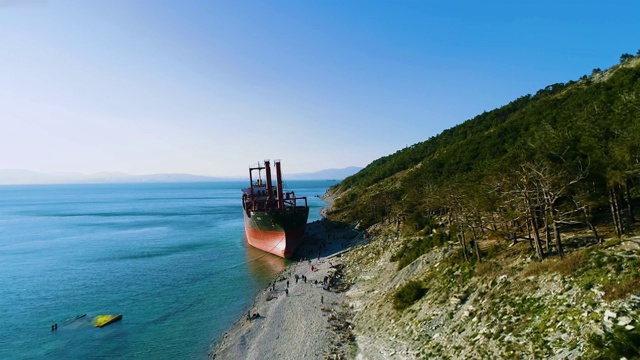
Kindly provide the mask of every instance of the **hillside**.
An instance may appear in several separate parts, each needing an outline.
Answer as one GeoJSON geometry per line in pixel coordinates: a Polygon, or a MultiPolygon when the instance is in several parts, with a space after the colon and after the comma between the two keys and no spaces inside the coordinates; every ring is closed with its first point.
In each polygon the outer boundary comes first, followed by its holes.
{"type": "Polygon", "coordinates": [[[633,180],[639,174],[640,154],[640,58],[634,57],[605,71],[594,70],[594,74],[576,81],[551,85],[533,95],[526,95],[501,108],[480,115],[425,141],[374,161],[360,172],[347,178],[331,191],[340,196],[336,203],[334,215],[345,221],[359,220],[369,225],[389,216],[404,215],[407,228],[424,229],[427,225],[417,212],[440,211],[443,206],[453,209],[452,201],[439,195],[450,193],[447,189],[477,188],[484,195],[478,200],[465,195],[467,202],[480,202],[480,206],[494,207],[515,202],[508,194],[519,190],[522,197],[533,187],[546,185],[556,198],[570,196],[581,201],[579,208],[588,205],[594,210],[601,206],[608,207],[609,190],[617,197],[626,197],[635,190],[633,180]],[[529,179],[523,180],[521,174],[528,174],[529,179]]]}
{"type": "Polygon", "coordinates": [[[482,114],[436,136],[375,161],[328,191],[333,201],[328,216],[332,221],[353,225],[367,235],[345,258],[349,271],[359,353],[367,358],[512,358],[603,359],[640,358],[638,319],[640,314],[640,240],[637,227],[640,171],[640,57],[622,54],[621,63],[603,71],[598,69],[578,80],[550,85],[533,95],[525,95],[500,108],[482,114]]]}
{"type": "Polygon", "coordinates": [[[484,263],[466,262],[461,258],[460,249],[453,240],[430,249],[406,266],[399,269],[399,261],[393,259],[403,252],[402,245],[413,242],[415,238],[398,238],[390,227],[376,227],[369,229],[375,233],[342,257],[347,269],[346,275],[352,285],[347,297],[353,311],[358,357],[372,360],[393,359],[563,359],[639,359],[640,330],[637,325],[640,314],[640,236],[629,237],[622,241],[613,239],[606,242],[606,246],[596,246],[586,233],[578,233],[569,242],[573,250],[566,257],[537,261],[528,242],[524,241],[516,243],[495,241],[481,251],[492,254],[484,263]]]}

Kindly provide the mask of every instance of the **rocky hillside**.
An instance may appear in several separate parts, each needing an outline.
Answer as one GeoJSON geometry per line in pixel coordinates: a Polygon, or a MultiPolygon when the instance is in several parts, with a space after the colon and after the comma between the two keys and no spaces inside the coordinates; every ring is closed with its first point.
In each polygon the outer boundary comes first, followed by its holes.
{"type": "Polygon", "coordinates": [[[491,359],[495,358],[618,359],[640,358],[640,241],[638,224],[640,209],[640,50],[636,55],[622,54],[619,64],[564,83],[551,84],[532,95],[524,95],[501,107],[479,115],[433,137],[376,160],[329,190],[328,196],[334,199],[326,217],[335,222],[357,225],[365,235],[359,244],[344,256],[352,285],[349,295],[354,310],[359,357],[366,359],[413,358],[491,359]]]}
{"type": "Polygon", "coordinates": [[[554,84],[519,98],[502,107],[474,117],[438,135],[372,162],[366,168],[329,189],[328,196],[334,199],[326,217],[341,224],[355,224],[363,233],[360,244],[344,255],[352,287],[349,294],[355,316],[358,356],[364,359],[413,358],[491,359],[495,358],[616,359],[640,358],[640,229],[638,225],[640,209],[640,50],[636,55],[622,54],[620,63],[604,70],[597,69],[575,81],[554,84]]]}
{"type": "Polygon", "coordinates": [[[620,239],[610,239],[599,245],[587,232],[576,232],[566,239],[567,253],[564,258],[538,260],[528,241],[497,239],[484,241],[481,249],[486,255],[483,262],[463,261],[459,242],[448,241],[434,247],[401,268],[397,260],[407,248],[406,244],[418,241],[415,237],[397,237],[395,227],[378,224],[367,229],[352,250],[342,256],[351,286],[347,296],[353,309],[358,352],[357,359],[413,359],[436,358],[469,359],[507,358],[530,359],[640,359],[640,237],[633,235],[620,239]]]}

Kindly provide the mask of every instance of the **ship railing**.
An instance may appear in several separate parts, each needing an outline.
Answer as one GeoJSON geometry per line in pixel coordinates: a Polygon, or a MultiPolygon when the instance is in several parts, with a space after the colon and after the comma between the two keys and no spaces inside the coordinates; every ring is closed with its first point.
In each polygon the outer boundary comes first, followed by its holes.
{"type": "MultiPolygon", "coordinates": [[[[243,202],[243,208],[247,209],[251,209],[253,211],[260,211],[267,210],[276,206],[277,201],[267,202],[265,197],[256,197],[250,200],[250,198],[243,202]]],[[[284,207],[285,210],[290,209],[306,208],[308,205],[307,197],[291,197],[283,201],[284,207]]]]}
{"type": "Polygon", "coordinates": [[[306,195],[305,197],[294,197],[287,199],[284,200],[285,209],[286,208],[304,208],[308,207],[307,199],[306,195]],[[305,205],[299,205],[302,201],[305,205]]]}

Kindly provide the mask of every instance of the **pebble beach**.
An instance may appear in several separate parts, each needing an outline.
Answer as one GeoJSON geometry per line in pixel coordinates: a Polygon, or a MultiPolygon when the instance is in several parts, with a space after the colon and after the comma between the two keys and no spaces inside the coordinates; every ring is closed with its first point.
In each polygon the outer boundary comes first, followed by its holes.
{"type": "Polygon", "coordinates": [[[307,240],[296,252],[295,262],[287,267],[267,288],[260,292],[254,302],[241,319],[237,320],[215,345],[211,354],[211,359],[344,359],[353,348],[353,328],[350,309],[345,299],[345,292],[350,285],[343,280],[341,256],[358,236],[357,232],[351,229],[337,226],[325,219],[308,224],[305,236],[307,240]]]}

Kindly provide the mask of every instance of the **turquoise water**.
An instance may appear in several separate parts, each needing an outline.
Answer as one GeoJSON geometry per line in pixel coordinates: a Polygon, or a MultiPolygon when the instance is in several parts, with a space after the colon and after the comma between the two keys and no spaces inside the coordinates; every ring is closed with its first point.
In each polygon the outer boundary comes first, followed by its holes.
{"type": "MultiPolygon", "coordinates": [[[[44,358],[67,359],[205,359],[212,344],[244,311],[256,295],[286,265],[284,260],[248,247],[244,239],[240,188],[247,186],[245,182],[222,182],[218,183],[64,185],[0,186],[0,359],[33,359],[44,358]],[[98,314],[123,314],[123,320],[103,328],[92,327],[92,319],[98,314]],[[51,326],[58,323],[58,331],[51,332],[51,326]]],[[[322,195],[334,181],[288,181],[286,187],[308,197],[311,208],[309,221],[317,220],[323,202],[314,195],[322,195]]]]}

